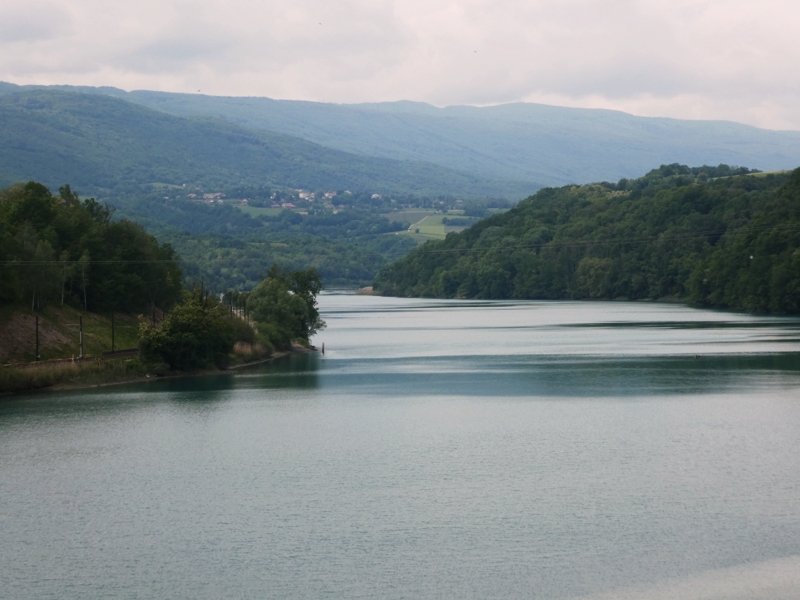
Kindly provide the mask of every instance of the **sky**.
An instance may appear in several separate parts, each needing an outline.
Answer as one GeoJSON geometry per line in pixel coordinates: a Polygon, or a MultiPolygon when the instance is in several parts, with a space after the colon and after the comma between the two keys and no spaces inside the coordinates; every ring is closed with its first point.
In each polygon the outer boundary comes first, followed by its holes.
{"type": "Polygon", "coordinates": [[[729,120],[772,129],[800,129],[800,3],[796,0],[125,0],[2,0],[0,7],[0,80],[20,84],[73,84],[232,96],[253,96],[343,103],[412,100],[438,105],[487,105],[521,102],[619,110],[642,116],[729,120]]]}

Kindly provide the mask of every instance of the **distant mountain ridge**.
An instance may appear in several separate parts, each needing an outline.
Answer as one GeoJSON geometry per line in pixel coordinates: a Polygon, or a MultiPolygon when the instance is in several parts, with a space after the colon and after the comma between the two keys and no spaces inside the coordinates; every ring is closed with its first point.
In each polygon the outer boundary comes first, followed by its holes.
{"type": "Polygon", "coordinates": [[[156,186],[200,185],[207,189],[224,190],[233,187],[271,187],[370,191],[430,196],[446,193],[479,197],[520,193],[531,186],[522,182],[495,181],[424,162],[364,156],[324,147],[303,139],[275,132],[250,129],[213,117],[180,117],[119,98],[118,94],[88,93],[48,88],[18,89],[0,86],[0,186],[20,181],[37,180],[53,188],[68,183],[83,193],[101,196],[156,186]]]}
{"type": "MultiPolygon", "coordinates": [[[[329,181],[345,182],[357,175],[375,188],[414,188],[440,194],[492,195],[517,199],[542,187],[635,177],[661,164],[727,164],[765,170],[792,169],[800,163],[800,132],[765,130],[730,122],[638,117],[617,111],[567,108],[533,104],[510,104],[486,107],[453,106],[444,108],[408,101],[351,105],[240,97],[226,97],[146,91],[129,92],[109,87],[27,86],[0,85],[0,97],[25,92],[58,92],[109,97],[152,110],[153,120],[169,115],[194,123],[214,121],[218,129],[224,129],[223,122],[241,135],[282,137],[283,151],[304,157],[312,174],[314,159],[334,151],[329,181]],[[395,181],[384,181],[392,173],[395,181]]],[[[309,188],[321,180],[299,172],[285,179],[300,187],[303,176],[310,180],[304,185],[309,188]]]]}

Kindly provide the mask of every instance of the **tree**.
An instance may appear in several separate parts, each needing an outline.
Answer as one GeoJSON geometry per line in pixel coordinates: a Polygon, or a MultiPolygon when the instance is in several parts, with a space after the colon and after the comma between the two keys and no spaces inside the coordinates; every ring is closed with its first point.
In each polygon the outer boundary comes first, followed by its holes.
{"type": "Polygon", "coordinates": [[[88,250],[84,250],[77,262],[77,270],[79,274],[81,291],[82,305],[83,309],[87,310],[87,288],[89,280],[89,272],[91,260],[88,250]]]}
{"type": "Polygon", "coordinates": [[[32,286],[31,293],[31,306],[32,310],[41,308],[44,299],[49,297],[55,293],[58,288],[58,268],[55,259],[55,254],[51,245],[47,240],[39,240],[33,258],[33,264],[30,270],[32,286]]]}
{"type": "Polygon", "coordinates": [[[49,299],[79,306],[86,310],[106,310],[132,312],[148,310],[154,306],[167,310],[180,298],[182,278],[176,255],[170,246],[159,243],[140,226],[129,221],[111,221],[111,209],[93,199],[81,200],[68,185],[62,186],[56,198],[41,184],[30,182],[0,191],[0,272],[3,282],[0,298],[3,302],[29,302],[36,308],[49,299]]]}
{"type": "Polygon", "coordinates": [[[319,315],[315,296],[321,291],[321,283],[317,272],[313,269],[291,272],[272,266],[267,277],[253,289],[248,298],[248,310],[257,324],[260,333],[275,347],[281,349],[288,349],[294,339],[307,344],[312,335],[325,326],[319,315]]]}
{"type": "Polygon", "coordinates": [[[139,349],[142,360],[147,363],[165,364],[172,370],[186,371],[212,367],[223,368],[227,366],[228,358],[235,341],[235,329],[232,320],[223,306],[214,299],[206,296],[200,290],[191,293],[187,293],[182,302],[176,305],[160,324],[154,325],[144,321],[140,327],[139,349]]]}

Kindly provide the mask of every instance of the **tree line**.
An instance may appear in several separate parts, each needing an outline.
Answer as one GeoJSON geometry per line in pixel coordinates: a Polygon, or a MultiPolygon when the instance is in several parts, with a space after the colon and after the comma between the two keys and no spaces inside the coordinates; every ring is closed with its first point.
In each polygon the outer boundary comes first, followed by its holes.
{"type": "Polygon", "coordinates": [[[693,305],[754,312],[800,314],[800,169],[787,173],[764,174],[725,165],[693,168],[675,164],[665,165],[638,179],[543,189],[508,212],[485,219],[463,232],[449,234],[444,241],[427,243],[378,273],[374,288],[387,295],[480,298],[559,299],[678,299],[693,305]]]}
{"type": "Polygon", "coordinates": [[[323,326],[315,299],[321,289],[321,280],[315,268],[291,271],[274,265],[250,292],[230,292],[226,298],[210,292],[203,286],[185,290],[177,253],[167,244],[161,244],[138,224],[125,220],[113,220],[111,209],[93,199],[82,199],[67,186],[62,186],[56,196],[40,183],[31,182],[0,190],[0,305],[17,305],[39,310],[50,304],[69,305],[89,312],[159,313],[160,319],[141,318],[139,337],[140,357],[145,364],[160,365],[171,371],[227,366],[235,343],[241,342],[255,348],[256,357],[268,356],[277,350],[288,350],[294,342],[308,345],[310,337],[323,326]],[[233,295],[241,310],[233,310],[233,295]]]}
{"type": "Polygon", "coordinates": [[[264,280],[247,293],[233,292],[221,299],[206,293],[200,288],[185,292],[182,300],[159,323],[141,322],[139,347],[142,359],[147,363],[183,371],[214,367],[226,369],[235,343],[242,343],[256,348],[255,357],[269,356],[276,350],[289,350],[293,343],[309,344],[310,337],[325,325],[319,314],[316,298],[322,287],[315,270],[289,271],[273,266],[264,280]],[[237,306],[245,307],[245,312],[233,312],[234,294],[237,306]]]}
{"type": "Polygon", "coordinates": [[[139,225],[128,220],[112,220],[112,209],[91,198],[82,200],[66,185],[60,188],[58,195],[53,195],[48,188],[38,182],[27,182],[0,191],[0,278],[3,282],[0,292],[0,303],[25,302],[35,309],[47,303],[69,304],[86,310],[99,311],[141,312],[157,307],[164,309],[171,307],[181,296],[182,278],[177,256],[169,244],[160,244],[139,225]]]}

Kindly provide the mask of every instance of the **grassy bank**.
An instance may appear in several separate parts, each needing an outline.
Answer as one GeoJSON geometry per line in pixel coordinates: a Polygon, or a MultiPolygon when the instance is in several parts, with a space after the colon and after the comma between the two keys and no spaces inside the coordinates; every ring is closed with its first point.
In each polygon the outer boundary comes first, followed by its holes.
{"type": "Polygon", "coordinates": [[[110,351],[137,347],[139,316],[122,314],[101,314],[84,312],[69,306],[50,305],[35,313],[25,306],[3,306],[0,310],[0,363],[18,363],[36,360],[37,336],[37,315],[38,319],[38,336],[39,358],[45,360],[77,357],[81,355],[81,323],[83,334],[83,356],[98,356],[110,351]]]}
{"type": "MultiPolygon", "coordinates": [[[[51,306],[35,313],[24,307],[4,307],[0,308],[0,394],[16,393],[54,387],[90,387],[157,377],[193,374],[189,372],[173,372],[165,365],[142,364],[136,351],[109,355],[111,349],[133,349],[137,348],[140,316],[117,314],[113,316],[81,312],[71,307],[51,306]],[[36,360],[37,315],[38,331],[39,361],[36,360]],[[81,323],[83,343],[81,348],[81,323]],[[82,349],[84,358],[80,359],[82,349]]],[[[240,341],[234,345],[227,364],[230,368],[266,360],[272,356],[271,349],[258,344],[240,341]]]]}
{"type": "Polygon", "coordinates": [[[88,387],[146,377],[147,369],[135,358],[123,358],[121,359],[94,359],[38,363],[0,367],[0,393],[12,393],[42,389],[57,385],[82,386],[88,387]]]}
{"type": "MultiPolygon", "coordinates": [[[[53,388],[87,388],[163,377],[186,376],[209,373],[208,370],[190,372],[170,371],[162,366],[146,365],[135,357],[109,357],[20,364],[0,366],[0,394],[9,394],[53,388]]],[[[245,348],[238,347],[231,355],[230,369],[245,368],[287,354],[283,353],[271,354],[257,347],[253,348],[246,344],[245,348]]]]}

